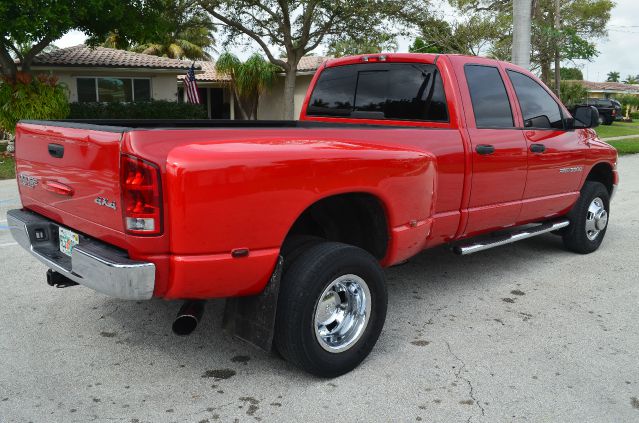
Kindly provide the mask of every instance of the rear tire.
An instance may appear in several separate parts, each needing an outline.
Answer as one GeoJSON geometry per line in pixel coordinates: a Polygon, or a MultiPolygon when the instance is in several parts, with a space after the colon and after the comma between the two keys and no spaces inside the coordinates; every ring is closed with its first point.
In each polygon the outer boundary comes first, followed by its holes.
{"type": "Polygon", "coordinates": [[[348,372],[356,367],[368,356],[380,335],[386,317],[387,295],[383,272],[377,260],[365,250],[354,246],[333,242],[323,242],[308,247],[290,265],[283,275],[279,296],[275,332],[275,346],[284,358],[307,372],[322,377],[335,377],[348,372]]]}
{"type": "Polygon", "coordinates": [[[563,236],[564,247],[570,251],[582,254],[588,254],[598,249],[602,242],[606,232],[610,208],[610,198],[608,190],[602,183],[593,181],[586,181],[583,187],[579,198],[567,216],[570,220],[570,226],[566,227],[563,236]]]}

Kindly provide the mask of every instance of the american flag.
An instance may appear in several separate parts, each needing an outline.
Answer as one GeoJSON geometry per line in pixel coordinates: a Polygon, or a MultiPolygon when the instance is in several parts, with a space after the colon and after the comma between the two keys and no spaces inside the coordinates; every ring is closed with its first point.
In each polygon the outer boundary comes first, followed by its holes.
{"type": "Polygon", "coordinates": [[[200,99],[197,85],[195,77],[195,72],[194,63],[193,63],[184,79],[184,88],[187,98],[187,102],[195,104],[200,104],[200,99]]]}

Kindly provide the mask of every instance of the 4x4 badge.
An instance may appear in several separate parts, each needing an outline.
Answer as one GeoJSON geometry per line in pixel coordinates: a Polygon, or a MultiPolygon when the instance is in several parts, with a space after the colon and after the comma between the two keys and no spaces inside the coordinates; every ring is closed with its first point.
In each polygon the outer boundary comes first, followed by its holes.
{"type": "Polygon", "coordinates": [[[114,201],[110,201],[107,199],[103,197],[95,197],[97,198],[93,201],[97,204],[101,206],[105,206],[110,208],[114,210],[116,210],[116,202],[114,201]]]}

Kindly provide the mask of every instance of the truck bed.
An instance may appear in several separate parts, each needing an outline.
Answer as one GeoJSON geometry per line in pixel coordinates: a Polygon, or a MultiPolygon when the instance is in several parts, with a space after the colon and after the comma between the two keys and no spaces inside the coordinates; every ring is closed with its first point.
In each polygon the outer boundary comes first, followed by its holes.
{"type": "Polygon", "coordinates": [[[199,119],[195,120],[179,119],[170,120],[164,119],[64,119],[62,120],[22,120],[21,123],[52,126],[79,129],[83,129],[113,132],[128,132],[133,130],[154,129],[213,129],[217,128],[232,129],[237,128],[242,129],[287,128],[334,128],[338,127],[381,128],[387,129],[392,128],[403,128],[401,126],[342,123],[289,120],[221,120],[199,119]]]}

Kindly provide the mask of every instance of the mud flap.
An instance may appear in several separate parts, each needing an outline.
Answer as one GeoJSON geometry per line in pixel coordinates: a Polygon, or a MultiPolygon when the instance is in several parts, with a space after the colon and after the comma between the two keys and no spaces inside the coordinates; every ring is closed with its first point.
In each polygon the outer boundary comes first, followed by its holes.
{"type": "Polygon", "coordinates": [[[283,264],[283,257],[279,256],[275,269],[263,292],[257,296],[231,298],[227,299],[223,319],[223,329],[229,333],[268,352],[272,350],[277,303],[283,264]]]}

